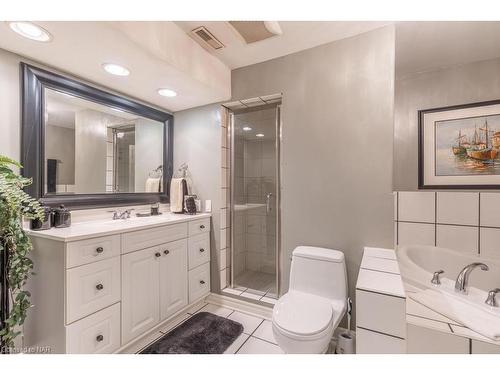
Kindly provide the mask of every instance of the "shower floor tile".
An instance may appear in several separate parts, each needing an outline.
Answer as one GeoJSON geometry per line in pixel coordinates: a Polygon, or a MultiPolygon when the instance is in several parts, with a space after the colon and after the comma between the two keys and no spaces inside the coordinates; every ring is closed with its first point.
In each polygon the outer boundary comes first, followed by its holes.
{"type": "Polygon", "coordinates": [[[265,294],[272,289],[274,289],[275,279],[275,275],[273,274],[249,270],[247,270],[242,273],[236,277],[234,281],[236,286],[243,286],[254,291],[255,294],[265,294]]]}

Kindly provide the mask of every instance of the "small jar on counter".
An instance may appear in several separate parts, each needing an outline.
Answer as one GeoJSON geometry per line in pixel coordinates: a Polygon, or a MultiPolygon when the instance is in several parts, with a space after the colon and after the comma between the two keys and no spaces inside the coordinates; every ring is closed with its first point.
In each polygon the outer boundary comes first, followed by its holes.
{"type": "Polygon", "coordinates": [[[30,220],[30,229],[36,231],[47,230],[51,228],[52,226],[52,212],[51,208],[47,206],[43,206],[44,215],[43,219],[34,219],[30,220]]]}
{"type": "Polygon", "coordinates": [[[63,205],[61,205],[57,208],[53,209],[53,226],[57,228],[61,228],[68,227],[71,225],[71,212],[63,205]]]}

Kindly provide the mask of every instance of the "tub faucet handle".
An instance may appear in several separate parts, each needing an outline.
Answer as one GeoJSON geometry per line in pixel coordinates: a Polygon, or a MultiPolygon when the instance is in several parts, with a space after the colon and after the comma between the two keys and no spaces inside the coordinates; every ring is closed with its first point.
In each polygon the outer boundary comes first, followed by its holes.
{"type": "Polygon", "coordinates": [[[444,273],[444,270],[438,270],[433,273],[433,277],[431,281],[432,284],[436,285],[440,285],[441,283],[440,279],[440,275],[444,273]]]}
{"type": "Polygon", "coordinates": [[[490,291],[489,290],[487,299],[485,301],[486,304],[493,307],[498,307],[496,300],[496,294],[500,292],[500,288],[496,288],[490,291]]]}

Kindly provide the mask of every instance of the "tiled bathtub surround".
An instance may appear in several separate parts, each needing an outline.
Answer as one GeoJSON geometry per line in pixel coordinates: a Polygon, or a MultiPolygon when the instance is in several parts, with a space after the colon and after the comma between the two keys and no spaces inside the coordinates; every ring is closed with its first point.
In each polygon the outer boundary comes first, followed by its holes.
{"type": "Polygon", "coordinates": [[[430,245],[455,249],[466,252],[478,253],[487,257],[500,257],[500,249],[498,245],[500,241],[500,193],[486,192],[395,192],[395,215],[396,245],[403,245],[415,244],[420,245],[430,245]]]}
{"type": "Polygon", "coordinates": [[[413,300],[410,296],[418,290],[410,290],[407,284],[405,292],[400,274],[395,252],[391,249],[370,248],[366,247],[364,252],[357,280],[356,291],[357,316],[356,323],[356,346],[358,354],[466,354],[475,354],[500,353],[500,343],[491,340],[413,300]]]}
{"type": "Polygon", "coordinates": [[[392,249],[386,249],[365,247],[356,285],[356,304],[357,308],[356,331],[356,353],[361,354],[402,354],[406,352],[406,331],[405,310],[406,306],[405,293],[395,253],[392,249]]]}

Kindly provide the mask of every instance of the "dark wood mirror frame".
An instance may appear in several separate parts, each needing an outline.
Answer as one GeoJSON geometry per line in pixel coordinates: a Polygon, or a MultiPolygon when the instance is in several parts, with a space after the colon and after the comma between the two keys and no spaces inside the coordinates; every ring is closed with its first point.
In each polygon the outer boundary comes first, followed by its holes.
{"type": "Polygon", "coordinates": [[[55,206],[62,204],[70,208],[77,209],[139,204],[146,204],[156,202],[169,203],[169,186],[173,171],[173,117],[170,113],[164,112],[115,94],[107,92],[75,79],[38,68],[21,62],[22,99],[21,150],[22,175],[33,179],[33,184],[26,189],[27,193],[41,201],[44,205],[55,206]],[[44,192],[44,116],[44,88],[49,88],[104,105],[118,109],[160,122],[164,123],[163,158],[163,181],[164,193],[116,193],[48,195],[44,192]]]}

